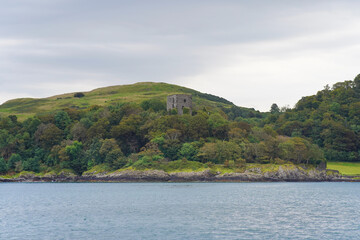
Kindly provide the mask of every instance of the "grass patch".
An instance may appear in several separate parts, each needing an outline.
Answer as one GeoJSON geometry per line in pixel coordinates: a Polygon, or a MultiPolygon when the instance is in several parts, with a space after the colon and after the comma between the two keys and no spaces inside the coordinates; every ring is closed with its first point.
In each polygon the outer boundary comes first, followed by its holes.
{"type": "Polygon", "coordinates": [[[270,163],[266,164],[252,163],[247,163],[246,165],[246,169],[252,171],[250,170],[260,169],[261,173],[272,172],[274,172],[278,171],[280,166],[285,169],[295,169],[296,167],[295,165],[291,163],[281,164],[274,164],[270,163]]]}
{"type": "Polygon", "coordinates": [[[97,165],[93,167],[89,170],[86,171],[82,174],[93,174],[106,173],[112,171],[110,167],[105,164],[99,164],[101,165],[97,165]]]}
{"type": "Polygon", "coordinates": [[[131,167],[136,170],[162,170],[166,172],[195,172],[202,171],[208,169],[209,169],[205,164],[198,162],[194,161],[180,160],[166,162],[162,161],[144,161],[140,160],[136,162],[131,166],[131,167]]]}
{"type": "Polygon", "coordinates": [[[206,169],[206,165],[205,167],[204,164],[199,162],[182,160],[178,160],[176,161],[172,161],[165,164],[163,164],[162,169],[163,170],[167,172],[185,172],[202,171],[206,169]]]}
{"type": "Polygon", "coordinates": [[[340,174],[345,175],[360,175],[360,163],[344,162],[328,162],[327,165],[327,169],[336,170],[340,172],[340,174]]]}

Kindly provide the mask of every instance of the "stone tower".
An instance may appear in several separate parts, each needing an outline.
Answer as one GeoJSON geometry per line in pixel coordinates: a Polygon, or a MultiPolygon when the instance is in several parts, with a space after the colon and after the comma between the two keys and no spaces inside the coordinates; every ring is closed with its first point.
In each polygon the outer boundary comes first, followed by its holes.
{"type": "Polygon", "coordinates": [[[180,94],[176,94],[174,95],[169,95],[167,98],[167,111],[171,111],[173,109],[177,109],[178,114],[181,115],[183,114],[183,108],[189,108],[190,114],[191,116],[192,114],[192,95],[180,94]]]}

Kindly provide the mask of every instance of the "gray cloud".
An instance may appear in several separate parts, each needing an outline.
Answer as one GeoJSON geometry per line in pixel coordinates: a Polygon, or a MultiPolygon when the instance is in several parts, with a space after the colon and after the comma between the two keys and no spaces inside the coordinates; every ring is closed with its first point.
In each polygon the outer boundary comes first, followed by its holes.
{"type": "Polygon", "coordinates": [[[4,0],[0,9],[0,103],[15,97],[43,97],[61,93],[92,89],[98,87],[144,81],[157,81],[173,83],[190,87],[227,98],[240,106],[253,107],[266,111],[274,101],[282,106],[288,104],[292,105],[303,96],[313,94],[325,85],[352,78],[359,72],[358,65],[360,54],[360,17],[357,12],[360,6],[359,1],[237,1],[233,0],[217,1],[213,0],[201,1],[135,1],[56,0],[52,1],[38,0],[4,0]]]}

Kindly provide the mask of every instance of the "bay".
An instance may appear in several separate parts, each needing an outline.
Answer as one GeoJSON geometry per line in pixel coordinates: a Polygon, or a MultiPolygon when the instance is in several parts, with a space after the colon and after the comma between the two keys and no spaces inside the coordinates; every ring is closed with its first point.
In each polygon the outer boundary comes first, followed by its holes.
{"type": "Polygon", "coordinates": [[[323,183],[4,183],[0,184],[0,239],[360,239],[360,183],[328,183],[323,183]]]}

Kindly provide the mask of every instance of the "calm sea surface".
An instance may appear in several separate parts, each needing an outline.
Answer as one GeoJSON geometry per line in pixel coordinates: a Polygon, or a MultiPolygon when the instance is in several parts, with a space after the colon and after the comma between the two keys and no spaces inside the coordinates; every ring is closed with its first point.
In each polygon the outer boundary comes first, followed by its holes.
{"type": "Polygon", "coordinates": [[[360,239],[360,183],[355,183],[1,183],[0,188],[0,239],[129,239],[133,240],[140,239],[360,239]]]}

